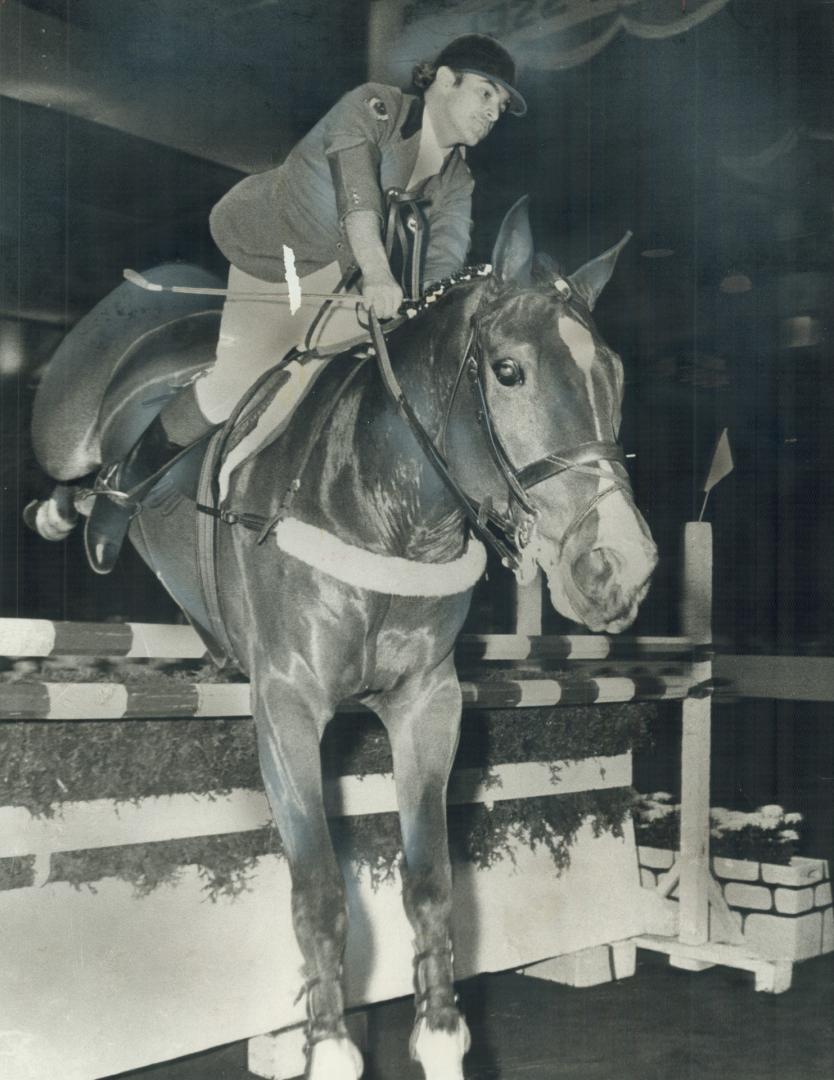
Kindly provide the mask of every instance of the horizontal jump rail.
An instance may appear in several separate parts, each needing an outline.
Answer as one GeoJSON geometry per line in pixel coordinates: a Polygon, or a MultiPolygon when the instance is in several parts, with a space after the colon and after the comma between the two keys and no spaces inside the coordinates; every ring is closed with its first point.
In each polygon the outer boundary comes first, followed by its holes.
{"type": "MultiPolygon", "coordinates": [[[[140,718],[230,718],[251,716],[249,683],[184,683],[169,687],[135,686],[118,683],[21,682],[4,683],[0,697],[0,720],[106,720],[140,718]]],[[[633,678],[618,677],[506,680],[491,682],[461,682],[463,702],[465,708],[518,708],[563,705],[586,705],[635,701],[685,699],[694,685],[693,678],[681,675],[647,675],[633,678]]],[[[339,712],[360,712],[364,707],[354,700],[339,705],[339,712]]]]}
{"type": "Polygon", "coordinates": [[[756,655],[719,655],[714,660],[713,673],[721,688],[734,697],[780,700],[834,702],[834,658],[817,656],[756,655]]]}
{"type": "MultiPolygon", "coordinates": [[[[207,653],[204,643],[190,626],[125,622],[113,623],[93,623],[0,617],[0,655],[12,658],[74,656],[120,657],[127,659],[200,659],[207,653]]],[[[697,646],[689,638],[664,636],[614,637],[593,634],[538,636],[518,634],[462,635],[458,643],[457,658],[466,661],[534,660],[598,660],[641,657],[654,660],[675,659],[704,659],[709,651],[705,645],[697,646]]]]}

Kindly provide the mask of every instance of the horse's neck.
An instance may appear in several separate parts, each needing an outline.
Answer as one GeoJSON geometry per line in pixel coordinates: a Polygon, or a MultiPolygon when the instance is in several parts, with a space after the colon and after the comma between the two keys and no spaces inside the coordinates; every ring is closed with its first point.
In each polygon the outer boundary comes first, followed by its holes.
{"type": "MultiPolygon", "coordinates": [[[[353,416],[345,409],[342,432],[331,432],[323,467],[320,507],[336,532],[347,541],[369,549],[419,561],[444,562],[461,555],[465,538],[463,513],[390,399],[383,395],[377,376],[369,377],[355,395],[353,416]]],[[[392,364],[406,396],[431,438],[438,439],[465,346],[470,314],[477,301],[470,288],[449,295],[438,308],[390,338],[389,347],[392,364]]]]}
{"type": "Polygon", "coordinates": [[[483,284],[479,282],[473,285],[454,288],[443,300],[436,312],[424,315],[420,322],[403,327],[405,334],[395,334],[390,341],[390,354],[392,365],[409,403],[432,439],[440,439],[450,399],[455,389],[470,334],[471,318],[476,309],[483,284]]]}

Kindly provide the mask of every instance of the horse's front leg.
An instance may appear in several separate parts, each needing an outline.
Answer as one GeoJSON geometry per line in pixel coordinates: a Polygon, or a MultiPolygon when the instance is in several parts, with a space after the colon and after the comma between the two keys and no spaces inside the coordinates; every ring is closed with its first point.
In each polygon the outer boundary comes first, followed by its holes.
{"type": "Polygon", "coordinates": [[[453,955],[451,935],[452,881],[446,818],[446,789],[459,738],[461,711],[461,692],[451,657],[433,671],[407,680],[396,689],[369,702],[388,729],[392,749],[396,789],[404,845],[403,894],[405,911],[415,934],[414,974],[416,1017],[410,1043],[411,1057],[421,1063],[427,1080],[463,1080],[462,1061],[470,1042],[468,1028],[458,1008],[453,985],[453,955]]]}
{"type": "Polygon", "coordinates": [[[268,799],[287,854],[292,882],[292,915],[294,931],[303,957],[308,1019],[306,1077],[310,1080],[357,1080],[363,1072],[362,1056],[346,1032],[343,1009],[342,965],[347,929],[347,911],[344,881],[336,859],[324,811],[319,737],[333,709],[321,697],[320,689],[311,685],[307,694],[299,694],[300,675],[296,672],[292,681],[272,672],[253,681],[253,709],[257,727],[260,763],[268,799]]]}

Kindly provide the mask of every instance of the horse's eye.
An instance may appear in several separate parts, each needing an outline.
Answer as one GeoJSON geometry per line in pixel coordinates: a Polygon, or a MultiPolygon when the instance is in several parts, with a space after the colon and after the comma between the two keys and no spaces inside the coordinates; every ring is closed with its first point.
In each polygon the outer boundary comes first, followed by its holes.
{"type": "Polygon", "coordinates": [[[504,386],[514,386],[522,384],[524,380],[522,371],[518,363],[512,359],[504,358],[493,364],[493,372],[500,383],[504,386]]]}

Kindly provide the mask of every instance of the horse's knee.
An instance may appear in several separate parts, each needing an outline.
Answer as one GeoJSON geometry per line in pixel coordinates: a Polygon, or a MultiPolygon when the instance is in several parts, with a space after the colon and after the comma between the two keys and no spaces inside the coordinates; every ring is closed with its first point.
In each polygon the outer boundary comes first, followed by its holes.
{"type": "Polygon", "coordinates": [[[433,928],[443,929],[447,928],[452,908],[452,890],[451,867],[445,858],[441,863],[415,870],[406,866],[403,876],[403,899],[407,914],[412,924],[418,924],[427,931],[433,928]]]}
{"type": "Polygon", "coordinates": [[[322,928],[332,929],[334,936],[343,936],[346,931],[347,920],[346,892],[343,880],[337,870],[336,874],[317,875],[305,873],[298,878],[293,877],[292,886],[292,910],[295,923],[309,928],[313,933],[320,933],[322,928]]]}

